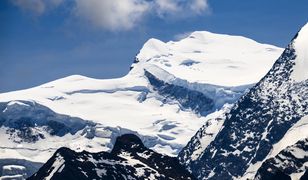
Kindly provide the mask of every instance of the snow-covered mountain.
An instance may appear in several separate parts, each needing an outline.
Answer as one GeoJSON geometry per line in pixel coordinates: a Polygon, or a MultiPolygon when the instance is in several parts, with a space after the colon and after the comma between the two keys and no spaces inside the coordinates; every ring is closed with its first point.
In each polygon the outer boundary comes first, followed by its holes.
{"type": "Polygon", "coordinates": [[[196,134],[184,149],[180,152],[179,157],[180,161],[199,179],[239,179],[254,178],[257,171],[261,166],[260,173],[256,178],[263,177],[265,180],[267,175],[264,168],[271,167],[265,170],[270,172],[273,166],[274,173],[278,168],[282,173],[279,175],[285,175],[293,178],[302,176],[308,167],[306,147],[302,145],[307,137],[308,97],[308,24],[306,24],[298,33],[279,58],[265,77],[253,87],[229,110],[224,114],[217,118],[213,118],[206,123],[196,134]],[[286,153],[293,151],[289,158],[286,153]],[[270,163],[279,163],[274,165],[270,163]],[[299,161],[300,159],[306,162],[299,161]],[[297,170],[290,170],[293,168],[297,170]]]}
{"type": "Polygon", "coordinates": [[[93,153],[85,152],[87,151],[77,152],[73,151],[67,148],[61,148],[41,167],[39,171],[29,178],[29,180],[41,180],[43,179],[58,180],[79,179],[77,180],[96,179],[120,180],[131,179],[141,180],[146,179],[164,179],[191,180],[195,179],[179,162],[177,158],[159,154],[145,147],[137,136],[130,134],[126,134],[117,138],[113,150],[109,153],[105,152],[93,153]]]}
{"type": "Polygon", "coordinates": [[[303,180],[308,179],[308,172],[307,168],[308,156],[308,138],[301,140],[294,144],[284,149],[275,156],[275,157],[267,159],[262,165],[259,169],[256,176],[256,180],[260,180],[277,179],[281,180],[282,179],[298,179],[303,180]]]}
{"type": "Polygon", "coordinates": [[[218,116],[224,111],[250,88],[264,76],[281,53],[282,49],[269,45],[258,43],[250,39],[238,36],[223,35],[206,32],[194,32],[188,37],[176,42],[169,42],[165,43],[155,39],[150,39],[139,52],[128,74],[122,78],[101,80],[75,75],[47,83],[40,86],[24,90],[0,94],[0,134],[1,143],[0,164],[8,159],[21,159],[33,162],[44,162],[59,148],[63,146],[78,151],[86,150],[90,152],[98,152],[111,150],[116,137],[125,133],[137,134],[147,147],[161,153],[176,156],[200,127],[211,117],[218,116]]]}

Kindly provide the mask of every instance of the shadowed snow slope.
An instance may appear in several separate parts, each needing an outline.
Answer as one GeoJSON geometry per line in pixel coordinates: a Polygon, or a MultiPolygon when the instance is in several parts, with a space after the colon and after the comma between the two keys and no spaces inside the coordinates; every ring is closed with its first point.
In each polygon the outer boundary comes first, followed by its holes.
{"type": "MultiPolygon", "coordinates": [[[[257,170],[266,159],[276,156],[279,152],[289,146],[293,145],[298,141],[307,138],[307,134],[304,130],[307,124],[308,106],[308,78],[307,74],[308,64],[308,58],[307,54],[308,50],[308,23],[300,31],[284,51],[264,78],[248,91],[226,114],[208,121],[197,133],[183,150],[179,154],[180,161],[184,164],[192,171],[194,175],[201,179],[226,179],[253,178],[257,170]]],[[[301,167],[296,173],[304,174],[305,167],[301,167]]]]}
{"type": "MultiPolygon", "coordinates": [[[[54,114],[59,118],[59,114],[71,117],[76,117],[82,123],[75,127],[69,125],[67,130],[61,131],[61,137],[50,133],[43,133],[44,139],[40,138],[36,141],[24,143],[18,142],[8,134],[8,129],[13,127],[2,125],[0,129],[1,137],[1,149],[5,149],[1,154],[1,158],[14,155],[14,158],[27,159],[44,162],[55,152],[55,147],[66,146],[78,151],[85,150],[93,152],[104,150],[110,150],[116,136],[128,132],[138,134],[147,147],[168,155],[176,156],[194,134],[207,120],[207,114],[218,115],[227,108],[228,104],[232,104],[267,72],[281,53],[282,49],[270,45],[262,44],[243,37],[217,34],[206,32],[194,32],[189,37],[177,42],[169,42],[165,43],[151,38],[143,47],[137,56],[130,72],[122,78],[101,80],[75,75],[47,83],[30,89],[0,94],[0,102],[4,102],[2,110],[6,117],[17,117],[13,110],[5,112],[5,108],[12,108],[11,104],[15,104],[14,107],[26,109],[23,104],[29,104],[33,102],[40,107],[45,107],[46,113],[54,114]],[[30,149],[36,149],[34,158],[30,149]],[[92,125],[84,124],[91,121],[92,125]]],[[[33,113],[32,119],[36,119],[35,123],[42,126],[30,128],[42,132],[46,126],[40,122],[37,114],[33,113]]],[[[11,125],[10,118],[5,118],[5,122],[11,125]]],[[[61,118],[54,121],[59,123],[61,118]]],[[[31,115],[31,112],[24,115],[31,115]]]]}

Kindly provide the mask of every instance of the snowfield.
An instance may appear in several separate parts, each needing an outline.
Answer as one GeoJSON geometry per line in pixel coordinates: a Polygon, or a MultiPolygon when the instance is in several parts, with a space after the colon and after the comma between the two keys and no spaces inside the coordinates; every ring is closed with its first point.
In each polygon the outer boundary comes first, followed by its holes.
{"type": "Polygon", "coordinates": [[[176,42],[172,41],[165,43],[155,39],[151,39],[147,42],[145,44],[136,58],[139,62],[133,65],[134,69],[129,73],[139,75],[144,66],[143,64],[154,64],[172,74],[177,78],[184,79],[190,82],[204,83],[208,84],[224,86],[238,86],[256,83],[264,76],[282,52],[282,49],[271,45],[257,43],[256,41],[244,37],[219,34],[215,34],[210,32],[201,31],[194,32],[188,37],[176,42]]]}
{"type": "MultiPolygon", "coordinates": [[[[104,150],[110,150],[116,137],[127,132],[138,134],[144,142],[146,146],[160,153],[176,156],[198,130],[208,119],[207,115],[213,113],[218,116],[224,111],[220,110],[224,105],[233,103],[265,75],[282,52],[281,48],[270,45],[258,43],[250,39],[238,36],[223,35],[200,31],[193,33],[186,38],[176,42],[172,41],[165,43],[155,39],[150,39],[143,47],[138,54],[130,72],[122,78],[101,80],[75,75],[56,80],[30,89],[0,94],[0,100],[4,105],[2,115],[8,109],[13,108],[14,103],[18,107],[26,106],[32,103],[47,107],[46,111],[78,118],[94,123],[75,133],[67,133],[62,136],[52,135],[45,131],[48,125],[36,125],[30,130],[40,138],[34,142],[15,141],[7,130],[13,129],[4,125],[0,128],[0,159],[7,158],[25,159],[43,163],[60,147],[64,146],[79,151],[86,150],[92,152],[96,152],[104,150]],[[208,100],[206,105],[203,99],[208,100]]],[[[4,117],[15,116],[14,111],[4,117]]],[[[28,119],[34,117],[26,113],[28,119]]]]}

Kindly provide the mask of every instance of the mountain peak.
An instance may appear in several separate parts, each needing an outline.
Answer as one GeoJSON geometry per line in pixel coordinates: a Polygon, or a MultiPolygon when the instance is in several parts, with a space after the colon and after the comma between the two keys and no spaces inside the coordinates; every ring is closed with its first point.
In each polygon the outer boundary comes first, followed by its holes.
{"type": "Polygon", "coordinates": [[[86,151],[76,152],[67,148],[61,148],[41,167],[39,171],[29,178],[29,180],[49,179],[53,180],[58,179],[78,179],[82,180],[91,179],[145,179],[151,177],[148,179],[195,179],[179,162],[175,157],[169,157],[155,152],[148,149],[143,146],[142,147],[144,151],[140,151],[136,153],[135,149],[127,149],[136,147],[133,145],[142,145],[141,140],[136,135],[126,134],[117,138],[115,148],[126,146],[125,153],[119,154],[109,153],[105,152],[91,153],[86,151]]]}
{"type": "Polygon", "coordinates": [[[137,57],[137,59],[142,59],[146,60],[152,57],[157,55],[168,54],[168,48],[166,43],[157,39],[153,38],[151,38],[145,43],[140,51],[140,52],[137,57]]]}
{"type": "Polygon", "coordinates": [[[271,45],[259,43],[249,38],[224,34],[220,34],[204,31],[196,31],[187,36],[183,36],[182,40],[165,42],[155,39],[148,40],[140,51],[131,67],[130,75],[143,76],[143,70],[154,65],[168,72],[176,77],[192,82],[204,83],[208,84],[224,86],[238,86],[252,84],[259,81],[278,58],[282,51],[282,49],[271,45]],[[232,81],[230,81],[229,77],[232,77],[232,81]]]}
{"type": "MultiPolygon", "coordinates": [[[[61,79],[36,87],[26,90],[0,94],[0,102],[8,102],[14,100],[25,100],[39,103],[49,109],[44,112],[44,116],[36,116],[37,108],[31,111],[31,118],[35,120],[30,122],[50,122],[46,118],[62,123],[52,123],[53,130],[59,135],[71,134],[62,138],[50,135],[55,133],[46,134],[45,139],[40,139],[34,143],[24,143],[22,148],[14,148],[18,146],[12,138],[3,138],[5,147],[12,150],[6,152],[5,156],[22,159],[31,159],[40,162],[45,162],[54,151],[46,151],[42,149],[53,149],[63,146],[71,147],[75,150],[96,151],[101,148],[106,151],[111,149],[114,138],[123,133],[137,133],[142,137],[146,138],[145,146],[162,153],[175,156],[189,140],[198,128],[205,122],[207,114],[216,111],[221,113],[220,109],[226,103],[234,103],[254,83],[258,82],[269,69],[281,53],[281,49],[274,46],[261,44],[243,37],[227,35],[222,35],[201,31],[193,33],[196,38],[188,37],[176,42],[163,42],[152,38],[144,45],[144,49],[138,55],[131,71],[127,76],[115,79],[94,79],[76,75],[61,79]],[[23,152],[36,147],[38,155],[34,157],[30,154],[23,152]],[[70,117],[77,117],[81,119],[78,124],[72,122],[70,117]],[[67,115],[59,119],[59,114],[67,115]],[[150,55],[143,59],[141,55],[150,55]],[[65,127],[62,134],[58,133],[65,127]],[[52,116],[46,113],[52,111],[52,116]]],[[[118,141],[113,155],[124,155],[131,150],[131,156],[137,157],[142,151],[140,141],[133,141],[132,145],[122,141],[118,141]]],[[[7,113],[4,120],[11,121],[11,116],[17,117],[15,112],[7,113]]],[[[40,129],[42,133],[49,132],[44,129],[46,123],[41,123],[40,129]]],[[[22,118],[27,117],[29,113],[18,113],[22,118]]],[[[5,131],[1,131],[3,136],[12,137],[5,131]]],[[[33,123],[33,129],[36,133],[35,123],[33,123]]],[[[149,154],[153,152],[148,150],[149,154]]]]}
{"type": "MultiPolygon", "coordinates": [[[[212,120],[217,122],[222,121],[220,129],[214,132],[214,136],[213,140],[208,140],[207,131],[211,126],[207,123],[192,139],[179,155],[181,161],[192,171],[194,175],[202,179],[237,179],[244,176],[249,179],[252,174],[258,169],[262,161],[268,157],[277,155],[272,152],[280,152],[283,148],[275,145],[278,143],[288,144],[289,142],[283,139],[290,129],[308,115],[308,88],[307,84],[308,75],[307,71],[308,65],[308,45],[308,27],[306,24],[299,32],[287,47],[268,73],[253,87],[243,96],[238,100],[234,106],[226,113],[222,119],[212,120]],[[192,160],[190,155],[197,155],[192,160]],[[201,144],[206,141],[206,145],[201,144]]],[[[294,136],[294,140],[302,136],[294,136]]]]}
{"type": "Polygon", "coordinates": [[[125,134],[118,137],[117,138],[114,146],[112,152],[114,154],[118,154],[122,152],[123,151],[143,151],[146,149],[141,140],[139,137],[133,134],[125,134]]]}

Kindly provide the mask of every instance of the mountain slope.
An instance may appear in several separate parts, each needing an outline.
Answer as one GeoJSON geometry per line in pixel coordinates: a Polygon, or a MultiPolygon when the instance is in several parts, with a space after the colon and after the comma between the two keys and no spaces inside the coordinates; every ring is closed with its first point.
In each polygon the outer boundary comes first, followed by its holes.
{"type": "Polygon", "coordinates": [[[204,146],[199,145],[207,136],[206,131],[208,127],[203,127],[192,139],[184,149],[179,154],[180,161],[184,164],[192,171],[194,175],[201,179],[227,179],[253,176],[255,172],[268,155],[273,155],[271,151],[279,152],[281,150],[274,149],[275,144],[283,141],[284,137],[291,128],[304,117],[308,115],[308,77],[306,71],[308,66],[304,66],[308,60],[307,51],[308,53],[308,25],[307,23],[295,37],[282,54],[264,78],[258,83],[232,107],[230,111],[224,115],[221,126],[215,131],[213,140],[209,142],[204,146]],[[193,154],[201,148],[201,152],[195,153],[198,156],[191,159],[189,155],[193,154]],[[198,142],[196,148],[194,142],[198,142]]]}
{"type": "Polygon", "coordinates": [[[259,169],[256,175],[256,180],[283,179],[297,179],[305,179],[305,176],[304,176],[307,171],[308,161],[308,138],[299,141],[293,145],[286,148],[279,153],[274,157],[266,160],[259,169]]]}
{"type": "MultiPolygon", "coordinates": [[[[84,126],[80,126],[72,132],[68,131],[60,136],[48,133],[50,127],[43,123],[38,129],[40,133],[44,135],[44,139],[40,138],[36,141],[27,142],[23,139],[16,140],[7,132],[12,128],[6,124],[1,124],[0,131],[3,153],[0,154],[0,159],[10,158],[23,159],[39,162],[45,162],[60,146],[65,146],[77,151],[85,150],[92,152],[106,151],[111,150],[116,137],[124,133],[138,134],[147,147],[161,153],[176,156],[194,134],[208,119],[209,113],[212,117],[222,113],[231,104],[235,102],[267,72],[278,57],[282,50],[273,46],[259,43],[243,37],[217,34],[206,32],[195,32],[188,37],[177,42],[169,42],[165,43],[151,38],[143,47],[138,54],[130,72],[122,78],[101,80],[75,75],[47,83],[40,86],[24,90],[0,94],[0,100],[3,104],[3,110],[11,107],[10,103],[15,104],[16,108],[24,108],[22,104],[30,104],[34,102],[38,106],[49,110],[43,113],[52,113],[55,117],[64,116],[77,118],[82,122],[87,122],[84,126]],[[44,133],[44,128],[48,129],[44,133]]],[[[11,117],[17,116],[15,112],[7,110],[4,121],[9,122],[11,117]]],[[[38,119],[35,113],[23,113],[22,118],[38,119]]]]}
{"type": "Polygon", "coordinates": [[[55,179],[59,180],[64,179],[141,179],[184,179],[182,180],[194,179],[194,177],[180,165],[177,159],[173,157],[164,156],[146,148],[137,136],[131,134],[127,134],[117,138],[115,145],[111,153],[102,152],[96,153],[90,153],[85,151],[78,153],[66,148],[60,148],[42,167],[39,171],[29,178],[29,180],[51,179],[51,180],[55,179]]]}

